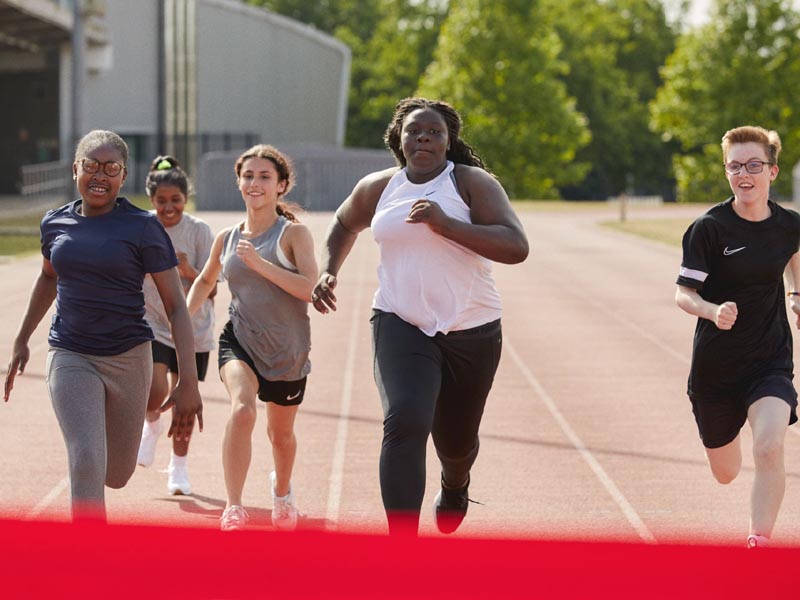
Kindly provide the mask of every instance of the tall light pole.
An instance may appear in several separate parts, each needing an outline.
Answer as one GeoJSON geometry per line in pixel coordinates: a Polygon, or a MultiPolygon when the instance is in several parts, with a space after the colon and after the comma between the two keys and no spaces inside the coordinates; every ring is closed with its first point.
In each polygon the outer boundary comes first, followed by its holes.
{"type": "Polygon", "coordinates": [[[85,72],[85,48],[82,0],[71,0],[72,5],[73,23],[71,39],[71,58],[72,56],[70,94],[71,100],[70,123],[70,146],[74,145],[83,133],[83,96],[85,72]]]}

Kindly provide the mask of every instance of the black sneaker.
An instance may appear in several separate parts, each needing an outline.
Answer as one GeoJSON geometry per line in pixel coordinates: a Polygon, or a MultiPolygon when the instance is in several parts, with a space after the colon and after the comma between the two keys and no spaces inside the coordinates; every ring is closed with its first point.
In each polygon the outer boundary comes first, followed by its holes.
{"type": "Polygon", "coordinates": [[[448,534],[453,532],[459,527],[465,516],[470,502],[480,504],[479,502],[469,499],[468,495],[469,479],[464,487],[455,489],[446,488],[442,477],[441,488],[434,502],[434,522],[441,533],[448,534]]]}

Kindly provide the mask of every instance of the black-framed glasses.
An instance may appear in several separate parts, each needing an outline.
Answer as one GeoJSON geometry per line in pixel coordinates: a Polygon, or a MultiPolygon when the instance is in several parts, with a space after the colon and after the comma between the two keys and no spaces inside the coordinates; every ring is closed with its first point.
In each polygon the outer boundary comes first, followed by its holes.
{"type": "Polygon", "coordinates": [[[750,160],[745,163],[735,161],[731,161],[723,165],[727,173],[733,175],[739,174],[743,167],[749,174],[757,174],[762,172],[764,164],[773,165],[773,162],[758,160],[750,160]]]}
{"type": "Polygon", "coordinates": [[[80,162],[84,171],[90,174],[95,174],[102,168],[105,174],[110,177],[117,177],[125,168],[125,166],[117,162],[113,161],[101,162],[91,158],[82,158],[80,162]]]}

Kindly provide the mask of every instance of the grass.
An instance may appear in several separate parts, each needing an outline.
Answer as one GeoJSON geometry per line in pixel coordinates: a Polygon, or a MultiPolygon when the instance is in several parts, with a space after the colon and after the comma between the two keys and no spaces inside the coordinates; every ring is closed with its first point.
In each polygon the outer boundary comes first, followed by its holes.
{"type": "MultiPolygon", "coordinates": [[[[25,255],[40,251],[39,232],[39,225],[41,218],[38,214],[20,217],[8,218],[0,218],[0,256],[25,255]]],[[[630,219],[623,223],[615,220],[603,221],[601,225],[617,230],[680,247],[682,235],[690,222],[685,219],[666,218],[661,219],[630,219]]],[[[604,202],[581,202],[525,200],[513,202],[516,211],[558,212],[607,211],[613,215],[619,210],[614,205],[604,202]]],[[[128,197],[132,203],[140,208],[149,210],[152,206],[147,195],[133,195],[128,197]]],[[[194,211],[194,203],[191,198],[187,209],[190,213],[194,211]]]]}
{"type": "Polygon", "coordinates": [[[600,224],[604,226],[619,231],[636,235],[653,240],[668,244],[672,246],[680,247],[683,235],[691,221],[684,219],[665,218],[663,219],[653,219],[631,220],[621,223],[618,221],[605,221],[600,224]]]}
{"type": "MultiPolygon", "coordinates": [[[[6,218],[0,217],[0,256],[23,256],[39,252],[40,246],[39,225],[43,215],[33,214],[6,218]]],[[[146,195],[133,195],[127,197],[132,203],[140,208],[149,210],[152,206],[149,199],[146,195]]],[[[188,210],[192,211],[192,204],[190,200],[190,206],[188,210]]]]}

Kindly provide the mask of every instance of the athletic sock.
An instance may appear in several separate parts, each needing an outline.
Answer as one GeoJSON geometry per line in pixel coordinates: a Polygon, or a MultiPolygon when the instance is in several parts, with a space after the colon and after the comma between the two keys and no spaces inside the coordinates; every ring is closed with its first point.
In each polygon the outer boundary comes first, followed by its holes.
{"type": "Polygon", "coordinates": [[[187,463],[187,456],[178,456],[172,451],[171,455],[170,466],[180,468],[185,468],[187,463]]]}

